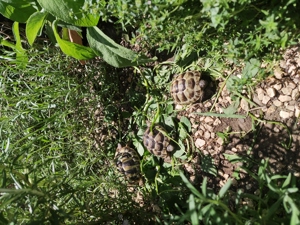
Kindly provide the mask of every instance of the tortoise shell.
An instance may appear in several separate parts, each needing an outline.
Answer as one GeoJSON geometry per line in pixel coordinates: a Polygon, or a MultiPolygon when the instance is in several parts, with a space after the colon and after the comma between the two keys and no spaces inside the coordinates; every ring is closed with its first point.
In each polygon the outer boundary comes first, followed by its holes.
{"type": "Polygon", "coordinates": [[[185,105],[193,103],[197,101],[202,98],[203,94],[203,91],[207,84],[206,80],[201,80],[201,73],[198,71],[188,71],[186,72],[181,74],[176,77],[172,82],[170,89],[171,94],[176,104],[183,105],[185,105]]]}
{"type": "Polygon", "coordinates": [[[137,152],[133,149],[127,146],[123,147],[119,144],[117,149],[116,150],[115,158],[116,164],[118,171],[124,175],[129,182],[134,182],[139,180],[140,178],[140,158],[137,152]]]}
{"type": "Polygon", "coordinates": [[[164,159],[168,158],[170,156],[170,152],[172,152],[174,148],[170,143],[170,139],[163,133],[167,133],[166,132],[164,128],[158,125],[157,125],[152,128],[151,132],[149,125],[148,127],[144,133],[143,138],[143,143],[146,148],[154,155],[164,159]]]}

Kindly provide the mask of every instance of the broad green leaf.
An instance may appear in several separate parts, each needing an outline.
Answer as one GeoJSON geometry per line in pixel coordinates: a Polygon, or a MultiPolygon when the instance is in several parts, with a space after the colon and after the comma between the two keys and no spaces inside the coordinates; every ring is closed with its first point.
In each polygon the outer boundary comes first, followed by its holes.
{"type": "Polygon", "coordinates": [[[92,49],[108,63],[113,66],[120,68],[121,67],[136,66],[145,63],[150,62],[156,59],[150,59],[145,56],[140,56],[136,53],[131,50],[124,47],[116,43],[110,38],[102,32],[99,28],[95,27],[88,27],[87,30],[87,38],[90,45],[92,49]]]}
{"type": "Polygon", "coordinates": [[[202,182],[201,188],[203,196],[206,197],[207,195],[207,177],[204,177],[203,181],[202,182]]]}
{"type": "Polygon", "coordinates": [[[13,44],[13,43],[6,40],[0,37],[0,45],[1,45],[12,48],[13,49],[15,49],[15,44],[13,44]]]}
{"type": "Polygon", "coordinates": [[[1,1],[0,4],[0,13],[7,18],[13,21],[19,22],[21,23],[25,23],[27,20],[36,10],[31,4],[27,3],[24,2],[23,4],[19,2],[17,3],[8,3],[1,1]]]}
{"type": "Polygon", "coordinates": [[[239,156],[235,154],[229,154],[223,153],[224,157],[232,163],[235,163],[243,161],[241,160],[243,159],[239,156]]]}
{"type": "Polygon", "coordinates": [[[189,119],[187,117],[183,116],[180,118],[180,122],[186,126],[189,133],[190,131],[191,133],[191,123],[189,119]]]}
{"type": "Polygon", "coordinates": [[[220,198],[223,198],[225,194],[230,187],[232,182],[231,181],[230,179],[229,179],[224,186],[220,189],[219,194],[218,194],[220,198]]]}
{"type": "Polygon", "coordinates": [[[183,140],[187,138],[188,134],[185,127],[180,123],[179,124],[180,128],[179,133],[180,140],[181,139],[183,140]]]}
{"type": "Polygon", "coordinates": [[[286,188],[290,185],[292,176],[291,177],[291,173],[289,173],[286,179],[282,185],[282,188],[286,188]]]}
{"type": "Polygon", "coordinates": [[[268,222],[272,216],[276,213],[281,204],[282,200],[282,198],[279,198],[269,209],[267,212],[267,214],[263,217],[263,221],[267,221],[268,222]]]}
{"type": "Polygon", "coordinates": [[[78,26],[82,26],[86,27],[93,26],[97,25],[98,22],[100,17],[100,13],[98,13],[92,14],[83,10],[83,8],[87,1],[83,0],[50,0],[52,1],[46,0],[37,0],[38,2],[43,8],[54,16],[65,22],[78,26]]]}
{"type": "Polygon", "coordinates": [[[95,57],[95,55],[92,49],[88,47],[73,43],[68,41],[62,40],[57,32],[56,27],[57,21],[54,21],[52,25],[52,27],[56,40],[59,45],[61,49],[65,54],[75,58],[79,60],[90,59],[95,57]]]}
{"type": "Polygon", "coordinates": [[[299,213],[299,211],[294,201],[290,196],[286,195],[285,195],[283,199],[283,205],[287,213],[289,213],[293,211],[295,211],[299,213]]]}
{"type": "Polygon", "coordinates": [[[189,198],[189,210],[191,213],[190,217],[191,219],[192,225],[198,225],[199,223],[198,217],[196,209],[195,198],[194,200],[194,195],[191,194],[189,198]]]}
{"type": "Polygon", "coordinates": [[[143,146],[140,142],[135,139],[133,140],[133,144],[136,148],[140,156],[143,156],[144,155],[144,151],[145,151],[143,146]]]}
{"type": "Polygon", "coordinates": [[[201,199],[203,199],[204,198],[200,192],[191,184],[185,176],[182,171],[180,171],[180,175],[183,181],[193,194],[200,198],[201,199]]]}
{"type": "Polygon", "coordinates": [[[26,52],[23,48],[22,46],[21,39],[19,31],[19,24],[18,22],[14,22],[12,28],[13,34],[14,32],[15,42],[16,42],[15,44],[16,60],[25,66],[26,66],[28,61],[28,56],[27,58],[26,52]]]}
{"type": "Polygon", "coordinates": [[[43,27],[45,19],[48,13],[46,12],[34,12],[29,18],[26,25],[26,36],[30,45],[32,45],[34,42],[38,34],[43,27]]]}

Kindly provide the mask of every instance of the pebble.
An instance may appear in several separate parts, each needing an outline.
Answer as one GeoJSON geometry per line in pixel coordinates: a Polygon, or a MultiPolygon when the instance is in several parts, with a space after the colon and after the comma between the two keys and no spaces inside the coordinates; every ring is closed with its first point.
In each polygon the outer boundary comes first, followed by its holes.
{"type": "Polygon", "coordinates": [[[222,123],[220,119],[218,118],[216,118],[213,124],[213,126],[217,126],[222,123]]]}
{"type": "Polygon", "coordinates": [[[212,106],[212,103],[210,102],[206,102],[204,105],[205,108],[208,108],[212,106]]]}
{"type": "Polygon", "coordinates": [[[240,102],[240,105],[243,110],[247,112],[249,111],[249,104],[243,97],[240,102]]]}
{"type": "Polygon", "coordinates": [[[205,132],[204,135],[205,140],[206,139],[210,139],[211,137],[211,136],[210,132],[205,132]]]}
{"type": "Polygon", "coordinates": [[[292,99],[297,100],[298,100],[299,96],[299,91],[296,89],[293,90],[291,95],[292,99]]]}
{"type": "Polygon", "coordinates": [[[274,88],[272,87],[271,87],[267,89],[267,93],[271,99],[272,98],[276,95],[276,92],[274,88]]]}
{"type": "Polygon", "coordinates": [[[216,142],[220,145],[223,145],[223,139],[219,137],[216,142]]]}
{"type": "Polygon", "coordinates": [[[264,96],[264,90],[262,88],[258,88],[259,89],[256,89],[257,97],[261,102],[264,96]]]}
{"type": "Polygon", "coordinates": [[[282,88],[282,84],[278,83],[279,84],[276,84],[273,86],[275,90],[276,89],[278,91],[282,88]]]}
{"type": "Polygon", "coordinates": [[[277,66],[274,70],[274,76],[278,79],[282,79],[283,72],[280,67],[277,66]]]}
{"type": "Polygon", "coordinates": [[[281,118],[285,119],[290,117],[290,113],[282,110],[281,112],[280,110],[280,114],[279,114],[281,118]]]}
{"type": "Polygon", "coordinates": [[[205,123],[210,123],[214,121],[215,120],[211,117],[206,117],[204,120],[205,123]]]}
{"type": "Polygon", "coordinates": [[[195,146],[198,148],[202,147],[206,144],[205,140],[198,138],[195,142],[195,146]]]}
{"type": "Polygon", "coordinates": [[[269,115],[275,112],[276,111],[276,107],[273,105],[271,106],[267,109],[266,114],[270,114],[269,115]]]}
{"type": "Polygon", "coordinates": [[[263,95],[262,102],[262,103],[266,105],[270,100],[270,97],[266,95],[264,97],[263,95]]]}
{"type": "Polygon", "coordinates": [[[291,101],[293,99],[289,96],[285,95],[280,95],[278,99],[282,102],[284,102],[291,101]]]}
{"type": "Polygon", "coordinates": [[[273,100],[273,105],[275,105],[277,107],[281,106],[283,103],[280,101],[276,99],[277,100],[273,100]]]}
{"type": "Polygon", "coordinates": [[[284,95],[291,95],[292,91],[292,88],[286,87],[284,88],[281,89],[281,90],[284,95]]]}
{"type": "Polygon", "coordinates": [[[287,87],[291,89],[295,89],[297,87],[295,83],[291,82],[289,82],[287,86],[287,87]]]}
{"type": "Polygon", "coordinates": [[[263,105],[261,101],[260,99],[259,101],[258,95],[255,94],[253,97],[252,101],[253,99],[253,103],[254,102],[260,106],[262,106],[263,105]]]}
{"type": "Polygon", "coordinates": [[[295,107],[294,105],[287,105],[286,108],[287,109],[291,111],[294,111],[295,107]]]}
{"type": "Polygon", "coordinates": [[[295,116],[296,118],[300,116],[300,106],[295,106],[295,116]]]}

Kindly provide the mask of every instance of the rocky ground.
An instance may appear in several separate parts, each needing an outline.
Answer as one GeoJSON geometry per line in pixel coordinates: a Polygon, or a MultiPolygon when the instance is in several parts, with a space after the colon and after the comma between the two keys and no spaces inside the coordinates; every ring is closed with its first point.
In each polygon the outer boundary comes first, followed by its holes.
{"type": "MultiPolygon", "coordinates": [[[[300,138],[299,134],[300,94],[300,46],[293,46],[286,51],[279,65],[275,67],[273,75],[256,86],[251,94],[245,95],[241,100],[236,114],[244,115],[246,118],[229,118],[199,115],[198,113],[208,112],[223,113],[224,109],[233,104],[228,92],[223,84],[224,81],[219,81],[218,89],[222,88],[219,97],[212,98],[201,103],[195,104],[186,110],[181,112],[181,116],[185,116],[189,118],[192,123],[194,143],[201,153],[197,155],[191,163],[185,165],[186,170],[190,175],[191,181],[196,185],[200,185],[203,173],[210,177],[211,185],[217,188],[222,186],[229,178],[233,179],[233,183],[238,188],[256,189],[256,187],[251,178],[241,173],[237,176],[235,172],[243,164],[232,163],[227,159],[231,156],[235,156],[258,159],[268,159],[271,169],[278,174],[286,174],[290,172],[299,177],[300,157],[300,138]],[[212,159],[217,171],[217,176],[213,176],[208,173],[203,166],[203,159],[212,159]]],[[[254,172],[257,166],[253,165],[254,172]]]]}

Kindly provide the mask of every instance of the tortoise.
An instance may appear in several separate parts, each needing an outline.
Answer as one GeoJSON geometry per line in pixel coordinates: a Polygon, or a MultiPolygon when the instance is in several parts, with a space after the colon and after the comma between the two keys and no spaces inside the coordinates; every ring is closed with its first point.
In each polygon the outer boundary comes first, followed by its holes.
{"type": "Polygon", "coordinates": [[[124,175],[128,181],[132,183],[138,181],[140,178],[140,158],[138,154],[135,150],[127,146],[123,147],[119,143],[118,146],[116,150],[115,157],[116,164],[118,171],[124,175]]]}
{"type": "Polygon", "coordinates": [[[172,81],[170,89],[171,94],[176,104],[183,105],[187,105],[195,102],[202,99],[203,95],[203,91],[206,87],[208,82],[202,79],[201,78],[202,74],[198,71],[188,71],[181,74],[180,74],[172,81]]]}
{"type": "Polygon", "coordinates": [[[170,140],[165,134],[166,132],[164,128],[159,125],[157,125],[152,128],[152,132],[149,125],[143,135],[143,143],[144,145],[152,154],[168,161],[170,157],[170,153],[174,150],[174,146],[170,144],[170,140]]]}

